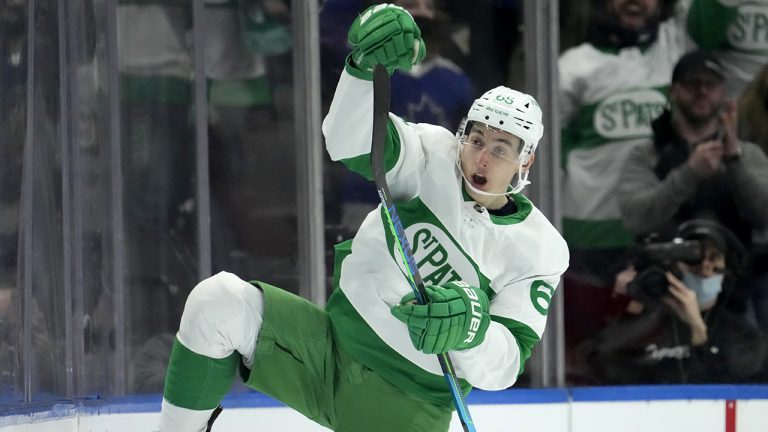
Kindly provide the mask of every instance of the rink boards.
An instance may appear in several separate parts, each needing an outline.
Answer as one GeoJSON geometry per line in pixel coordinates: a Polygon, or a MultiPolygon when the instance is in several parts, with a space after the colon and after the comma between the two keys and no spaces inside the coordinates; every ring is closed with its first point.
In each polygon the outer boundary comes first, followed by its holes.
{"type": "MultiPolygon", "coordinates": [[[[473,391],[469,397],[470,409],[479,432],[517,431],[554,432],[686,432],[768,432],[768,385],[754,386],[649,386],[549,389],[540,390],[518,389],[499,392],[473,391]]],[[[5,410],[0,418],[0,432],[117,432],[152,431],[157,419],[160,401],[159,394],[109,400],[85,399],[27,409],[21,407],[5,410]]],[[[256,431],[260,432],[275,431],[328,431],[273,400],[257,393],[241,393],[228,396],[222,404],[225,409],[214,426],[213,432],[256,431]]],[[[462,431],[455,417],[450,431],[462,431]]]]}

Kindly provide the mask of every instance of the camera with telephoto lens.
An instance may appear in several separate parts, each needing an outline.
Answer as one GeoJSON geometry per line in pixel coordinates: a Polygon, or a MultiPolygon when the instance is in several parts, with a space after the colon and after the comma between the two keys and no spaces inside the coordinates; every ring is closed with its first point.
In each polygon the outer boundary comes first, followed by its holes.
{"type": "Polygon", "coordinates": [[[637,255],[633,262],[637,274],[627,287],[628,294],[635,299],[648,303],[659,302],[662,296],[667,293],[669,284],[665,273],[670,272],[682,280],[682,274],[676,264],[680,261],[693,266],[701,262],[703,254],[703,244],[697,240],[685,240],[681,238],[676,238],[669,242],[647,243],[639,247],[637,255]]]}

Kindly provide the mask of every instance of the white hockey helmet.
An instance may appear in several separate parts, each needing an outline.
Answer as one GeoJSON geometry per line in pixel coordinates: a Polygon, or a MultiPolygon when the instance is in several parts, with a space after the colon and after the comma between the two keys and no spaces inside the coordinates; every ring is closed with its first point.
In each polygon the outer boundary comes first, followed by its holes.
{"type": "Polygon", "coordinates": [[[528,184],[527,177],[528,173],[522,173],[523,166],[527,164],[531,156],[535,151],[539,141],[543,134],[542,112],[536,100],[530,95],[503,86],[499,86],[486,92],[472,104],[465,120],[460,127],[459,138],[462,145],[473,123],[477,122],[513,134],[522,140],[519,157],[519,167],[516,183],[505,193],[516,193],[520,191],[528,184]]]}

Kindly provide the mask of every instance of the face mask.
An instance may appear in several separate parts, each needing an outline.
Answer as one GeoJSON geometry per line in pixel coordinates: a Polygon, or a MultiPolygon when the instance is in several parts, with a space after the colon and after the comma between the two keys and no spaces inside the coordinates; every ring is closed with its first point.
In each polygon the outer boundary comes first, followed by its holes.
{"type": "Polygon", "coordinates": [[[720,274],[708,277],[701,277],[686,271],[683,271],[683,280],[684,284],[696,293],[699,306],[710,304],[718,295],[721,292],[724,275],[720,274]]]}

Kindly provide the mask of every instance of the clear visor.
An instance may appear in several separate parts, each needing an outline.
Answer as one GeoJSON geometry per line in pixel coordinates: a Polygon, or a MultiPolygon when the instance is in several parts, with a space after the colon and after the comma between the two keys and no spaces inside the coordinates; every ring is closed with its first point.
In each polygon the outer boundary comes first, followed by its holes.
{"type": "Polygon", "coordinates": [[[510,132],[476,121],[466,121],[465,125],[459,137],[461,146],[468,145],[477,150],[487,148],[491,155],[500,159],[511,162],[516,162],[522,152],[524,145],[523,140],[510,132]],[[505,135],[507,137],[501,140],[495,139],[490,139],[488,132],[505,135]]]}
{"type": "Polygon", "coordinates": [[[456,161],[456,165],[467,186],[475,192],[482,195],[493,196],[507,195],[517,193],[530,183],[527,179],[528,173],[523,171],[523,166],[525,162],[521,160],[521,154],[525,144],[520,138],[509,132],[481,123],[464,119],[457,133],[459,143],[456,161]],[[476,153],[487,151],[491,158],[503,163],[517,164],[517,172],[513,177],[509,186],[504,193],[490,193],[476,189],[467,178],[462,167],[461,159],[464,152],[476,153]],[[487,130],[502,133],[511,137],[508,142],[490,139],[486,134],[487,130]]]}

